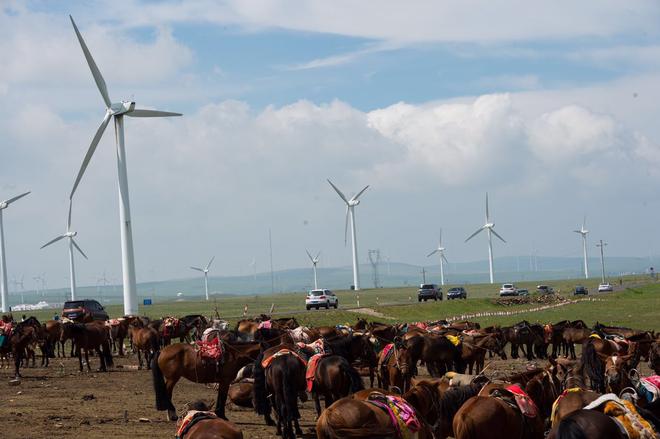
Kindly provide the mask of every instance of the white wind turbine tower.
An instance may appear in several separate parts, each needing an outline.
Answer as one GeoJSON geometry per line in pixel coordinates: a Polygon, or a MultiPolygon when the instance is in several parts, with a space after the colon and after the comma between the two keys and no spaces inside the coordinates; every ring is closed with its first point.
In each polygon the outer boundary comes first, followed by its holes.
{"type": "Polygon", "coordinates": [[[137,117],[157,117],[180,116],[181,114],[168,112],[140,109],[135,109],[135,102],[125,101],[113,103],[110,99],[105,82],[99,70],[72,17],[70,16],[71,21],[77,37],[92,74],[106,106],[105,115],[89,147],[73,186],[70,196],[71,200],[75,192],[102,136],[110,120],[114,117],[117,152],[118,176],[120,207],[119,211],[120,216],[123,284],[124,315],[137,315],[138,311],[137,300],[137,292],[130,209],[125,146],[124,141],[124,116],[137,117]]]}
{"type": "Polygon", "coordinates": [[[440,229],[440,234],[438,247],[433,251],[426,256],[429,257],[437,253],[439,254],[440,260],[441,285],[445,285],[444,278],[444,262],[448,262],[446,258],[444,253],[445,249],[442,245],[442,229],[440,229]]]}
{"type": "Polygon", "coordinates": [[[5,245],[4,239],[3,216],[3,211],[14,202],[30,193],[30,191],[0,202],[0,277],[1,275],[0,284],[1,307],[0,312],[7,312],[9,307],[8,304],[8,284],[6,264],[5,245]]]}
{"type": "Polygon", "coordinates": [[[490,283],[493,284],[494,282],[493,261],[492,244],[492,234],[499,238],[502,242],[506,242],[501,236],[494,231],[494,224],[490,220],[488,198],[488,194],[486,193],[486,218],[485,224],[466,239],[465,242],[469,241],[471,239],[482,231],[487,230],[488,241],[489,259],[489,265],[490,283]]]}
{"type": "Polygon", "coordinates": [[[345,244],[347,239],[347,233],[349,218],[350,218],[352,241],[353,268],[354,286],[355,291],[359,290],[359,270],[357,246],[355,217],[354,208],[361,202],[357,199],[368,189],[369,185],[366,186],[354,196],[350,200],[346,198],[344,194],[328,179],[329,183],[346,204],[347,208],[346,212],[345,233],[345,244]]]}
{"type": "Polygon", "coordinates": [[[76,300],[76,283],[74,259],[74,255],[73,248],[75,247],[85,259],[88,259],[86,255],[75,241],[74,238],[78,233],[71,230],[71,206],[70,204],[66,230],[65,234],[58,236],[45,244],[40,248],[42,249],[64,238],[68,238],[70,273],[70,282],[71,300],[76,300]]]}
{"type": "Polygon", "coordinates": [[[318,289],[317,272],[317,265],[320,259],[319,258],[319,257],[321,253],[320,250],[316,256],[317,257],[312,257],[312,255],[306,249],[306,252],[309,258],[313,265],[314,279],[314,289],[318,289]]]}
{"type": "Polygon", "coordinates": [[[209,299],[208,278],[208,276],[209,268],[214,260],[215,256],[213,256],[208,263],[205,268],[193,267],[191,266],[190,268],[197,271],[204,273],[205,291],[205,295],[207,302],[209,299]]]}
{"type": "Polygon", "coordinates": [[[586,216],[585,216],[580,230],[574,230],[574,232],[582,235],[583,247],[584,271],[585,279],[588,279],[589,275],[588,274],[588,267],[587,244],[587,234],[590,232],[586,228],[586,216]]]}

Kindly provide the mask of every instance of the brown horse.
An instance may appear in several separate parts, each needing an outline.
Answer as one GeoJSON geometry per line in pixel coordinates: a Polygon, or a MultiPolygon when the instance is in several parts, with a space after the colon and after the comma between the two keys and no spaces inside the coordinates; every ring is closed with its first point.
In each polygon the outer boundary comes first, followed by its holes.
{"type": "Polygon", "coordinates": [[[90,323],[63,323],[62,340],[71,339],[75,346],[75,354],[79,360],[79,371],[83,372],[82,355],[83,348],[85,352],[85,361],[89,372],[91,372],[91,368],[89,360],[89,350],[95,350],[100,360],[100,367],[99,371],[103,372],[107,371],[107,366],[112,366],[113,362],[109,337],[109,330],[103,321],[94,321],[90,323]]]}
{"type": "Polygon", "coordinates": [[[476,366],[476,373],[480,373],[484,367],[486,352],[493,352],[500,356],[501,359],[506,360],[507,357],[502,344],[495,334],[489,334],[488,335],[470,336],[464,336],[462,342],[462,356],[463,362],[467,365],[469,374],[473,374],[473,366],[476,366]]]}
{"type": "Polygon", "coordinates": [[[34,317],[31,318],[23,322],[18,323],[14,328],[11,336],[9,339],[9,344],[14,361],[15,367],[15,377],[18,378],[21,376],[19,371],[23,358],[26,357],[26,353],[30,346],[37,341],[37,331],[40,326],[34,317]]]}
{"type": "Polygon", "coordinates": [[[446,335],[441,335],[427,334],[422,337],[423,343],[420,357],[413,356],[413,360],[416,363],[417,358],[421,358],[425,363],[431,377],[438,377],[442,376],[448,371],[452,370],[464,374],[466,366],[462,358],[462,348],[453,344],[446,335]]]}
{"type": "Polygon", "coordinates": [[[599,411],[591,410],[576,410],[569,414],[550,431],[547,439],[579,438],[628,439],[627,435],[623,433],[618,425],[613,419],[599,411]]]}
{"type": "Polygon", "coordinates": [[[258,343],[246,343],[234,344],[224,342],[223,347],[223,353],[220,363],[201,357],[193,345],[182,343],[178,343],[167,346],[154,356],[152,363],[152,376],[156,399],[156,410],[167,410],[170,421],[177,419],[176,410],[172,402],[172,393],[176,384],[182,377],[196,383],[219,383],[215,411],[218,416],[225,419],[225,404],[229,385],[241,368],[255,359],[259,353],[260,347],[258,343]]]}
{"type": "Polygon", "coordinates": [[[636,368],[639,362],[639,357],[637,353],[630,354],[621,356],[617,355],[613,355],[606,358],[605,363],[605,375],[606,391],[619,395],[624,388],[633,387],[630,378],[630,371],[636,368]]]}
{"type": "Polygon", "coordinates": [[[56,353],[57,357],[65,357],[65,342],[61,341],[62,331],[62,322],[57,320],[47,320],[45,324],[46,339],[51,347],[54,355],[56,353]]]}
{"type": "Polygon", "coordinates": [[[320,395],[323,395],[325,402],[325,408],[327,408],[335,401],[352,393],[354,393],[364,388],[360,375],[351,365],[346,358],[338,355],[331,355],[322,358],[318,361],[314,374],[314,378],[311,391],[313,396],[318,417],[321,413],[320,395]]]}
{"type": "Polygon", "coordinates": [[[378,364],[378,378],[379,386],[386,390],[397,389],[399,394],[407,391],[410,386],[410,381],[414,364],[410,348],[397,337],[388,355],[381,354],[378,364]]]}
{"type": "MultiPolygon", "coordinates": [[[[159,335],[163,345],[169,345],[174,338],[179,338],[180,342],[190,341],[190,333],[193,329],[202,328],[202,316],[194,315],[196,316],[189,316],[179,319],[171,317],[163,318],[161,325],[160,323],[159,335]]],[[[201,331],[197,334],[201,337],[201,331]]]]}
{"type": "MultiPolygon", "coordinates": [[[[317,439],[369,438],[394,439],[400,437],[397,427],[393,425],[389,414],[379,406],[365,400],[374,391],[384,394],[388,393],[380,389],[367,389],[351,396],[340,399],[322,412],[316,423],[317,439]]],[[[423,422],[416,436],[417,439],[434,439],[433,433],[427,423],[423,422]]]]}
{"type": "Polygon", "coordinates": [[[202,419],[190,424],[191,426],[184,431],[186,432],[176,436],[182,439],[243,439],[243,435],[240,429],[233,423],[219,418],[210,411],[210,407],[201,401],[196,401],[188,406],[193,412],[186,415],[200,416],[201,411],[202,419]]]}
{"type": "Polygon", "coordinates": [[[135,322],[129,326],[129,333],[133,346],[133,350],[137,352],[138,360],[139,364],[138,368],[140,371],[143,367],[142,354],[144,354],[145,362],[146,360],[147,369],[151,369],[151,361],[153,357],[160,348],[160,343],[158,333],[155,329],[148,327],[142,328],[135,322]]]}
{"type": "Polygon", "coordinates": [[[650,348],[649,355],[649,366],[656,374],[660,375],[660,341],[656,339],[652,344],[650,348]]]}
{"type": "Polygon", "coordinates": [[[113,352],[118,352],[119,355],[123,357],[124,355],[124,341],[129,335],[129,326],[130,322],[127,318],[111,319],[108,323],[110,330],[110,335],[112,342],[112,346],[113,352]]]}
{"type": "Polygon", "coordinates": [[[571,359],[576,359],[575,344],[582,344],[587,341],[592,333],[591,329],[584,327],[579,328],[568,326],[564,328],[562,336],[564,341],[565,353],[566,356],[570,356],[571,359]]]}

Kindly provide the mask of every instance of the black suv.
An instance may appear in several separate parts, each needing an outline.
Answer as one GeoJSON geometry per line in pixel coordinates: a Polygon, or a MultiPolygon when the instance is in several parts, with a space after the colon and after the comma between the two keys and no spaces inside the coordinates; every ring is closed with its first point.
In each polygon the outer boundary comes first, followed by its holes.
{"type": "Polygon", "coordinates": [[[447,298],[448,300],[455,299],[467,299],[467,294],[466,290],[462,287],[454,287],[450,289],[449,289],[447,293],[447,298]]]}
{"type": "Polygon", "coordinates": [[[109,319],[108,315],[101,304],[95,300],[86,299],[84,300],[66,301],[63,307],[62,317],[78,322],[88,322],[96,320],[100,320],[105,321],[109,319]]]}
{"type": "Polygon", "coordinates": [[[576,286],[574,291],[574,295],[588,295],[588,291],[586,287],[582,286],[576,286]]]}
{"type": "Polygon", "coordinates": [[[442,300],[442,289],[435,284],[422,284],[418,292],[418,301],[421,302],[422,300],[427,301],[428,299],[432,299],[436,301],[438,300],[442,300]]]}

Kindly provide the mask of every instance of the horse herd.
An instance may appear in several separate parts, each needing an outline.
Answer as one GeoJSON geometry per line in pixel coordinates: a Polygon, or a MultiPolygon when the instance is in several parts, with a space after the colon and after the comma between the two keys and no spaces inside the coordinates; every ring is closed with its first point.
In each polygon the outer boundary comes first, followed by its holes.
{"type": "MultiPolygon", "coordinates": [[[[14,325],[11,335],[0,346],[0,359],[13,355],[17,378],[20,366],[34,358],[35,345],[42,349],[42,364],[47,366],[49,356],[64,355],[64,341],[71,340],[71,354],[78,356],[81,373],[83,369],[82,351],[89,371],[89,351],[96,351],[102,371],[112,365],[113,351],[122,356],[126,339],[132,352],[137,353],[140,369],[144,363],[151,371],[157,409],[167,411],[169,420],[179,420],[177,438],[242,438],[241,430],[224,416],[227,399],[237,406],[250,407],[285,439],[301,435],[299,404],[311,395],[317,415],[316,430],[317,438],[506,438],[631,437],[660,437],[660,378],[639,376],[639,364],[644,360],[655,373],[660,375],[660,341],[653,332],[597,324],[589,328],[582,320],[542,324],[523,321],[508,327],[493,326],[482,328],[475,322],[420,322],[412,324],[387,324],[360,319],[352,326],[303,327],[293,318],[274,319],[266,315],[241,320],[230,330],[226,322],[193,315],[155,320],[144,317],[127,317],[109,322],[71,322],[51,321],[41,324],[33,317],[14,325]],[[181,378],[218,387],[214,412],[199,401],[180,419],[172,400],[174,388],[181,378]],[[528,360],[526,371],[505,375],[491,367],[494,355],[504,360],[521,356],[528,360]],[[580,355],[576,355],[575,345],[581,346],[580,355]],[[429,373],[422,378],[421,367],[429,373]]],[[[5,328],[11,319],[3,317],[5,328]]]]}

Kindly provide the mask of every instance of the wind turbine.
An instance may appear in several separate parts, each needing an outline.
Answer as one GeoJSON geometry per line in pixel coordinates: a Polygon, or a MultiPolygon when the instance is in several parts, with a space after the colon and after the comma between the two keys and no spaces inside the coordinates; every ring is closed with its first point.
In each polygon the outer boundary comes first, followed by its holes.
{"type": "Polygon", "coordinates": [[[1,312],[8,312],[8,284],[6,264],[5,245],[4,239],[3,216],[3,211],[14,202],[31,193],[27,192],[22,194],[0,202],[0,273],[1,277],[0,282],[1,312]]]}
{"type": "Polygon", "coordinates": [[[321,253],[319,250],[319,253],[315,256],[317,257],[312,257],[312,256],[307,249],[306,252],[309,258],[313,265],[314,279],[314,288],[318,290],[317,273],[317,265],[319,261],[319,257],[321,253]]]}
{"type": "Polygon", "coordinates": [[[208,280],[208,276],[209,268],[213,261],[215,257],[216,256],[213,256],[208,263],[205,268],[193,267],[191,266],[190,268],[197,271],[204,273],[205,291],[206,300],[208,301],[209,299],[208,280]]]}
{"type": "Polygon", "coordinates": [[[74,253],[73,248],[75,247],[85,259],[88,259],[86,255],[75,241],[74,238],[77,234],[77,232],[71,231],[71,205],[70,203],[66,230],[65,234],[58,236],[45,244],[40,248],[42,249],[64,238],[68,238],[70,273],[70,282],[71,300],[76,300],[76,280],[75,276],[74,253]]]}
{"type": "Polygon", "coordinates": [[[180,113],[175,113],[135,108],[135,102],[129,101],[124,101],[113,103],[110,99],[105,82],[89,50],[72,17],[70,16],[71,22],[94,79],[104,101],[106,108],[104,117],[96,133],[93,138],[74,183],[69,199],[72,199],[77,188],[101,138],[111,118],[114,118],[117,154],[119,193],[120,206],[119,211],[120,217],[123,283],[124,315],[137,315],[138,311],[137,300],[137,292],[131,221],[125,147],[124,142],[124,116],[135,117],[157,117],[180,116],[180,113]]]}
{"type": "Polygon", "coordinates": [[[488,241],[489,261],[489,265],[490,283],[493,284],[494,282],[493,261],[492,246],[492,233],[503,242],[506,243],[506,242],[500,235],[495,232],[494,227],[494,223],[491,222],[489,212],[488,195],[486,192],[486,211],[485,224],[466,239],[465,242],[469,241],[471,239],[485,229],[487,231],[488,241]]]}
{"type": "Polygon", "coordinates": [[[445,285],[444,278],[444,262],[448,262],[446,258],[444,253],[445,249],[442,245],[442,229],[440,229],[440,234],[438,247],[433,251],[426,256],[429,257],[437,253],[439,254],[440,260],[441,285],[445,285]]]}
{"type": "Polygon", "coordinates": [[[346,212],[345,233],[345,245],[347,240],[347,234],[349,219],[350,218],[352,241],[353,268],[354,286],[355,291],[359,290],[359,269],[357,247],[355,218],[354,208],[361,202],[357,199],[369,188],[369,185],[366,186],[349,200],[329,179],[327,180],[340,197],[346,204],[347,208],[346,212]]]}
{"type": "Polygon", "coordinates": [[[590,232],[586,228],[586,216],[585,216],[580,230],[574,230],[574,232],[582,235],[583,247],[584,271],[585,279],[588,279],[589,275],[588,274],[588,268],[587,245],[587,234],[590,232]]]}

